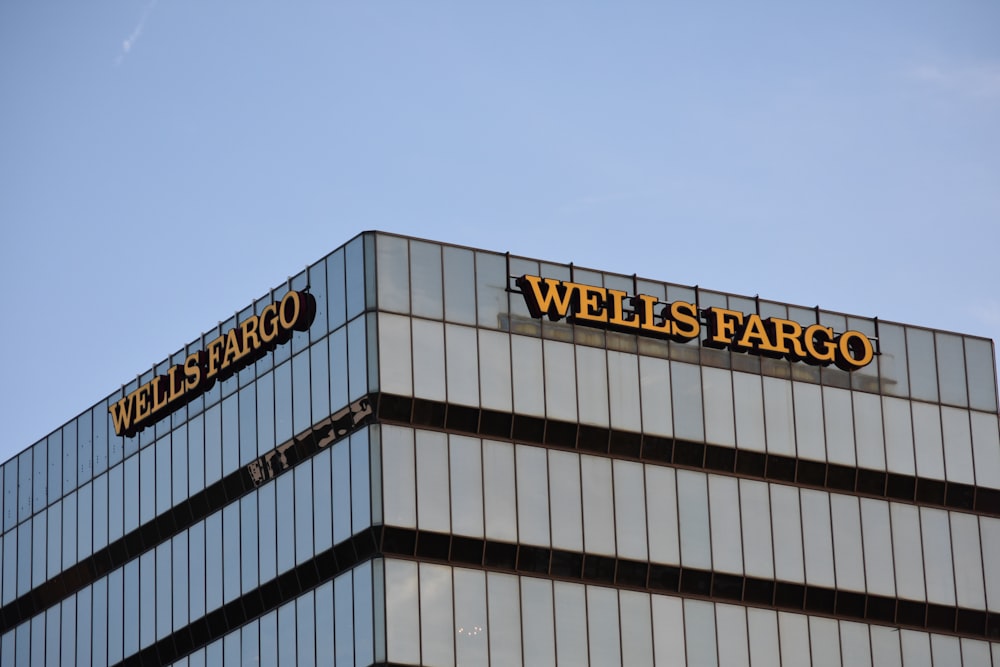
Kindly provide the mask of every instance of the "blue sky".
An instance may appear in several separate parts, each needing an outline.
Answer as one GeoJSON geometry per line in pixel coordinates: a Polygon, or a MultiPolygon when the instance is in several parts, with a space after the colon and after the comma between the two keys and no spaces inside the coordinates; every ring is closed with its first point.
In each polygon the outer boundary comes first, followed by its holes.
{"type": "Polygon", "coordinates": [[[218,2],[114,0],[96,3],[44,0],[0,3],[0,279],[7,290],[0,330],[5,362],[0,390],[0,460],[5,460],[357,232],[378,229],[863,315],[1000,338],[1000,3],[985,1],[683,3],[663,2],[218,2]]]}

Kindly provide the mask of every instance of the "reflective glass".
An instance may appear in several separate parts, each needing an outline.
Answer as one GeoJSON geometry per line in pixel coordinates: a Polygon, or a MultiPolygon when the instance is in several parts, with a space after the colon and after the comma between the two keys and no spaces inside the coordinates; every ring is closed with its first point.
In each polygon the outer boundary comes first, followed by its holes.
{"type": "Polygon", "coordinates": [[[312,590],[296,599],[296,626],[298,643],[297,650],[296,667],[311,667],[316,664],[315,647],[315,639],[316,631],[314,611],[314,596],[312,590]]]}
{"type": "Polygon", "coordinates": [[[640,463],[617,460],[613,460],[613,487],[617,553],[619,557],[642,561],[647,561],[645,497],[643,467],[640,463]]]}
{"type": "MultiPolygon", "coordinates": [[[[579,419],[581,423],[607,427],[609,423],[608,381],[606,352],[602,350],[583,346],[575,346],[576,358],[576,378],[579,407],[579,419]]],[[[570,393],[568,384],[565,379],[558,383],[564,393],[570,393]]],[[[547,399],[551,398],[552,384],[547,386],[547,399]]],[[[545,373],[549,382],[548,371],[545,373]]]]}
{"type": "Polygon", "coordinates": [[[483,469],[490,472],[484,476],[485,524],[487,538],[510,542],[517,542],[517,525],[516,492],[514,474],[514,452],[512,445],[488,440],[483,442],[483,469]]]}
{"type": "Polygon", "coordinates": [[[412,355],[413,373],[413,396],[421,398],[442,401],[446,400],[445,375],[444,329],[442,323],[413,319],[412,326],[413,348],[417,353],[412,355]]]}
{"type": "Polygon", "coordinates": [[[548,546],[550,542],[548,496],[548,473],[546,463],[546,451],[540,448],[517,445],[515,449],[516,475],[516,497],[518,512],[518,525],[519,543],[526,544],[548,546]]]}
{"type": "Polygon", "coordinates": [[[994,359],[992,341],[974,338],[965,338],[965,355],[967,366],[969,394],[969,403],[972,408],[993,412],[997,411],[997,381],[995,372],[996,366],[994,359]]]}
{"type": "Polygon", "coordinates": [[[407,239],[385,235],[377,235],[376,240],[376,249],[378,304],[380,309],[406,313],[410,311],[409,300],[409,268],[407,244],[407,239]]]}
{"type": "Polygon", "coordinates": [[[412,309],[414,315],[436,319],[443,318],[442,306],[443,298],[441,246],[434,244],[417,241],[410,241],[410,282],[412,309]]]}
{"type": "MultiPolygon", "coordinates": [[[[36,508],[55,502],[62,494],[62,465],[63,461],[62,452],[62,431],[57,431],[48,437],[47,442],[48,480],[42,487],[47,489],[47,496],[36,496],[36,508]],[[37,502],[40,498],[41,504],[37,502]]],[[[36,484],[35,490],[37,495],[39,489],[36,484]]],[[[36,466],[38,461],[36,457],[36,466]]]]}
{"type": "Polygon", "coordinates": [[[885,470],[885,449],[882,424],[881,402],[877,395],[860,392],[852,392],[853,409],[854,413],[857,461],[859,467],[870,469],[885,470]]]}
{"type": "Polygon", "coordinates": [[[327,258],[327,292],[329,300],[328,314],[329,318],[329,327],[331,331],[343,325],[346,321],[345,255],[344,249],[338,249],[327,258]]]}
{"type": "Polygon", "coordinates": [[[739,481],[740,510],[744,556],[744,568],[747,575],[769,579],[774,577],[771,531],[771,515],[767,483],[741,479],[739,481]]]}
{"type": "Polygon", "coordinates": [[[205,612],[210,612],[220,607],[223,602],[224,571],[223,536],[223,512],[219,511],[207,517],[204,523],[205,529],[205,612]]]}
{"type": "Polygon", "coordinates": [[[481,445],[479,439],[455,435],[449,435],[450,479],[452,492],[451,506],[452,529],[455,534],[477,537],[484,537],[483,500],[483,480],[481,456],[481,445]]]}
{"type": "MultiPolygon", "coordinates": [[[[923,542],[924,560],[927,573],[947,573],[952,571],[952,552],[948,512],[921,506],[920,511],[921,537],[923,542]]],[[[930,603],[955,605],[954,578],[949,576],[928,576],[927,581],[927,598],[930,603]]]]}
{"type": "Polygon", "coordinates": [[[621,660],[622,664],[630,667],[635,666],[653,666],[653,642],[652,619],[649,594],[622,590],[618,592],[619,599],[621,639],[622,651],[621,660]]]}
{"type": "Polygon", "coordinates": [[[583,502],[584,548],[586,553],[614,556],[616,552],[613,504],[612,475],[611,460],[604,458],[584,456],[580,460],[581,470],[581,483],[583,502]]]}
{"type": "Polygon", "coordinates": [[[520,629],[521,625],[518,577],[507,574],[488,572],[487,577],[487,599],[488,609],[490,665],[498,667],[519,667],[523,665],[520,629]]]}
{"type": "Polygon", "coordinates": [[[931,667],[932,661],[930,646],[930,635],[922,632],[903,629],[899,631],[903,666],[909,667],[931,667]]]}
{"type": "Polygon", "coordinates": [[[447,339],[445,350],[446,356],[445,365],[447,372],[447,396],[449,402],[462,405],[479,406],[479,389],[478,356],[476,330],[469,327],[445,325],[445,335],[447,339]]]}
{"type": "Polygon", "coordinates": [[[716,627],[718,635],[718,659],[720,667],[742,667],[750,664],[748,631],[746,608],[725,604],[715,604],[716,622],[716,627]]]}
{"type": "MultiPolygon", "coordinates": [[[[143,525],[152,520],[156,514],[156,502],[159,494],[157,493],[156,446],[152,445],[141,450],[139,456],[130,458],[126,462],[126,498],[133,499],[138,499],[139,513],[137,522],[134,526],[129,520],[128,512],[126,509],[126,532],[139,525],[143,525]],[[130,463],[138,458],[138,480],[131,484],[130,463]]],[[[165,473],[163,481],[169,485],[169,478],[165,473]]]]}
{"type": "Polygon", "coordinates": [[[738,479],[714,475],[708,475],[712,563],[714,570],[739,574],[743,574],[743,560],[739,506],[738,479]]]}
{"type": "Polygon", "coordinates": [[[672,385],[671,393],[672,399],[672,413],[674,417],[674,433],[676,437],[696,441],[704,441],[704,427],[702,415],[702,405],[701,374],[698,367],[693,365],[675,362],[670,362],[670,373],[672,385]]]}
{"type": "Polygon", "coordinates": [[[851,392],[833,387],[823,387],[824,420],[826,439],[827,458],[829,462],[852,467],[856,465],[851,392]]]}
{"type": "Polygon", "coordinates": [[[735,423],[733,397],[732,376],[731,371],[702,366],[702,388],[704,395],[705,417],[705,440],[711,443],[731,446],[735,446],[735,423]]]}
{"type": "Polygon", "coordinates": [[[883,408],[887,467],[889,471],[902,474],[915,475],[913,432],[910,411],[910,403],[904,400],[887,397],[883,397],[883,408]]]}
{"type": "MultiPolygon", "coordinates": [[[[549,418],[570,422],[577,422],[577,402],[576,389],[585,390],[583,378],[579,377],[574,357],[574,345],[547,340],[543,341],[544,361],[541,367],[544,371],[545,401],[546,414],[549,418]]],[[[523,381],[518,381],[517,369],[520,364],[515,355],[515,406],[519,403],[518,398],[523,386],[523,381]]],[[[582,374],[585,361],[581,360],[579,370],[582,374]]],[[[532,382],[537,381],[534,376],[530,378],[532,382]]],[[[608,411],[605,400],[604,412],[608,411]]],[[[516,412],[522,412],[519,408],[515,407],[516,412]]],[[[581,395],[581,405],[585,398],[581,395]]]]}
{"type": "Polygon", "coordinates": [[[940,407],[915,401],[912,406],[914,442],[917,475],[937,479],[945,479],[940,415],[940,407]]]}
{"type": "Polygon", "coordinates": [[[677,491],[680,522],[681,561],[684,566],[706,569],[712,569],[707,486],[707,475],[678,469],[677,474],[677,491]]]}
{"type": "Polygon", "coordinates": [[[714,607],[712,603],[696,600],[685,599],[683,602],[685,622],[685,640],[689,664],[703,665],[707,667],[718,665],[716,646],[716,633],[714,607]]]}
{"type": "Polygon", "coordinates": [[[829,494],[803,488],[800,492],[806,573],[806,581],[810,584],[831,587],[835,586],[833,557],[834,549],[831,532],[829,494]]]}
{"type": "Polygon", "coordinates": [[[651,601],[652,605],[654,640],[654,654],[656,666],[667,665],[671,667],[679,667],[687,664],[684,639],[685,629],[682,600],[678,598],[659,595],[653,595],[651,601]]]}
{"type": "Polygon", "coordinates": [[[778,618],[781,665],[792,665],[808,667],[811,663],[810,654],[808,617],[803,615],[784,612],[778,612],[778,618]]]}
{"type": "Polygon", "coordinates": [[[910,376],[911,394],[914,398],[936,402],[938,398],[938,387],[936,357],[933,332],[912,327],[906,327],[906,338],[908,353],[908,368],[910,376]]]}
{"type": "Polygon", "coordinates": [[[942,406],[941,411],[945,464],[948,480],[972,485],[976,483],[973,469],[972,439],[970,429],[970,411],[942,406]]]}
{"type": "Polygon", "coordinates": [[[861,520],[858,498],[839,494],[830,494],[830,500],[833,534],[834,560],[836,567],[836,584],[838,588],[859,591],[865,591],[864,560],[862,550],[861,520]]]}
{"type": "Polygon", "coordinates": [[[172,602],[172,618],[171,625],[172,631],[176,631],[187,625],[189,617],[188,586],[188,560],[189,556],[188,533],[185,531],[174,537],[171,541],[172,557],[171,556],[172,570],[170,575],[172,602]]]}
{"type": "Polygon", "coordinates": [[[314,500],[312,490],[312,466],[314,458],[301,463],[292,471],[294,478],[293,482],[295,507],[294,512],[295,542],[295,564],[301,564],[314,556],[313,542],[313,508],[314,500]]]}
{"type": "Polygon", "coordinates": [[[260,488],[257,495],[258,542],[259,554],[259,581],[263,583],[269,581],[277,575],[277,524],[275,504],[276,482],[271,482],[260,488]]]}
{"type": "Polygon", "coordinates": [[[587,610],[587,633],[591,663],[597,665],[621,665],[621,656],[618,601],[618,592],[612,588],[593,586],[586,586],[587,610]]]}
{"type": "Polygon", "coordinates": [[[921,600],[925,599],[923,562],[918,508],[900,503],[890,503],[890,513],[897,594],[902,598],[921,600]]]}
{"type": "Polygon", "coordinates": [[[793,395],[795,410],[795,427],[797,451],[798,457],[815,461],[826,461],[824,432],[816,426],[823,423],[822,396],[820,386],[799,382],[795,382],[793,386],[793,395]]]}
{"type": "Polygon", "coordinates": [[[239,430],[238,436],[239,450],[239,465],[244,466],[258,456],[258,447],[256,434],[257,416],[256,384],[250,384],[239,391],[238,398],[238,408],[239,430]]]}
{"type": "Polygon", "coordinates": [[[780,665],[777,616],[776,611],[747,608],[747,629],[749,641],[749,664],[756,665],[780,665]]]}
{"type": "Polygon", "coordinates": [[[300,434],[312,425],[311,409],[310,382],[310,363],[308,351],[297,354],[292,358],[293,404],[292,422],[293,434],[300,434]]]}
{"type": "Polygon", "coordinates": [[[556,653],[559,666],[584,665],[588,664],[588,647],[583,638],[587,636],[587,630],[585,586],[556,581],[554,587],[556,653]]]}
{"type": "Polygon", "coordinates": [[[968,399],[966,379],[966,361],[964,355],[962,338],[956,335],[938,332],[934,334],[937,357],[938,379],[940,387],[940,400],[944,403],[961,406],[968,406],[968,399]]]}
{"type": "Polygon", "coordinates": [[[809,622],[810,641],[812,649],[812,666],[817,667],[841,667],[839,628],[836,620],[811,616],[809,622]]]}
{"type": "MultiPolygon", "coordinates": [[[[479,348],[479,365],[481,404],[485,408],[509,412],[512,408],[511,338],[505,334],[490,331],[478,330],[479,348]]],[[[537,392],[541,392],[541,387],[536,387],[537,392]]],[[[535,406],[536,412],[539,406],[535,406]]]]}
{"type": "Polygon", "coordinates": [[[295,565],[295,527],[293,475],[286,474],[278,477],[276,481],[277,485],[276,501],[277,511],[276,515],[277,531],[277,552],[278,574],[284,573],[295,565]]]}
{"type": "Polygon", "coordinates": [[[737,445],[740,449],[765,452],[765,430],[763,394],[760,376],[736,372],[732,374],[735,411],[737,445]]]}
{"type": "MultiPolygon", "coordinates": [[[[346,301],[347,315],[347,320],[351,320],[365,309],[367,294],[367,281],[365,261],[366,249],[366,236],[359,236],[348,243],[345,248],[346,301]]],[[[375,273],[373,266],[370,274],[374,279],[375,273]]]]}
{"type": "Polygon", "coordinates": [[[903,667],[902,659],[899,654],[899,631],[895,628],[890,628],[874,625],[870,629],[872,640],[872,664],[881,667],[885,665],[889,667],[903,667]]]}
{"type": "Polygon", "coordinates": [[[525,667],[555,667],[555,642],[552,582],[547,580],[525,577],[521,577],[522,622],[523,654],[525,667]]]}
{"type": "Polygon", "coordinates": [[[379,349],[380,387],[382,391],[405,396],[411,396],[413,391],[410,334],[410,320],[403,317],[381,313],[378,319],[379,335],[379,349]]]}
{"type": "MultiPolygon", "coordinates": [[[[479,665],[488,664],[489,635],[487,621],[485,573],[478,571],[456,568],[453,573],[455,615],[454,619],[456,663],[460,665],[479,665]]],[[[392,588],[387,578],[386,585],[387,592],[392,588]]]]}
{"type": "Polygon", "coordinates": [[[957,603],[959,607],[978,609],[986,609],[983,572],[984,563],[981,557],[980,532],[979,521],[976,516],[964,513],[950,512],[951,533],[957,603]]]}
{"type": "Polygon", "coordinates": [[[642,431],[647,434],[654,435],[670,436],[673,432],[670,390],[670,379],[669,364],[666,360],[643,356],[639,356],[639,367],[642,420],[642,431]]]}
{"type": "Polygon", "coordinates": [[[449,321],[472,325],[476,324],[476,307],[474,254],[469,250],[445,246],[443,250],[444,274],[444,297],[445,319],[449,321]]]}
{"type": "Polygon", "coordinates": [[[894,574],[892,559],[892,545],[890,521],[890,504],[882,501],[863,498],[860,500],[861,522],[863,534],[864,562],[868,592],[895,598],[894,574]]]}
{"type": "MultiPolygon", "coordinates": [[[[542,341],[522,336],[510,336],[510,357],[512,365],[513,402],[514,412],[518,414],[545,416],[545,397],[543,376],[542,341]]],[[[565,363],[569,363],[571,351],[561,344],[557,348],[546,347],[546,357],[554,364],[558,358],[565,363]],[[552,349],[557,350],[550,355],[552,349]]],[[[571,408],[568,404],[552,407],[558,411],[567,412],[572,408],[571,414],[575,415],[575,402],[571,408]]],[[[482,377],[484,383],[488,381],[488,377],[484,373],[482,377]]]]}
{"type": "Polygon", "coordinates": [[[476,252],[476,283],[478,322],[479,326],[492,329],[503,328],[503,321],[508,311],[506,265],[504,256],[485,252],[476,252]]]}
{"type": "Polygon", "coordinates": [[[648,525],[649,555],[650,561],[659,563],[680,564],[680,556],[675,470],[646,464],[645,469],[645,492],[647,505],[646,512],[648,525]]]}

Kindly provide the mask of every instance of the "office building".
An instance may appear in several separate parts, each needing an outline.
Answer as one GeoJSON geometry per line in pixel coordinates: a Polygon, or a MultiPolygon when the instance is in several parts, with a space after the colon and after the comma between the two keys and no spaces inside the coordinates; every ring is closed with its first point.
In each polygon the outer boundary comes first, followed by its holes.
{"type": "Polygon", "coordinates": [[[375,232],[364,233],[211,329],[3,465],[0,600],[0,664],[7,665],[684,665],[1000,665],[1000,439],[994,345],[986,339],[375,232]]]}

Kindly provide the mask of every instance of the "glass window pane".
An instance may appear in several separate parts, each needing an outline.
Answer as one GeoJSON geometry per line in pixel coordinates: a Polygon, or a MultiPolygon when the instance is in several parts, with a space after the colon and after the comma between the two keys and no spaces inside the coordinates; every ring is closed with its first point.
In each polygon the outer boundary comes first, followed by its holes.
{"type": "MultiPolygon", "coordinates": [[[[604,350],[581,346],[575,346],[576,358],[576,377],[579,406],[579,422],[605,427],[609,426],[609,414],[607,356],[604,350]]],[[[547,398],[551,398],[553,387],[550,376],[546,372],[547,388],[547,398]]],[[[568,383],[561,379],[557,384],[564,393],[568,393],[568,383]]]]}
{"type": "Polygon", "coordinates": [[[912,405],[914,444],[916,459],[916,472],[918,476],[944,480],[944,466],[940,416],[940,410],[939,406],[915,402],[912,405]]]}
{"type": "Polygon", "coordinates": [[[411,396],[413,391],[410,334],[410,322],[407,318],[381,313],[378,319],[379,341],[379,361],[380,387],[384,392],[406,396],[411,396]]]}
{"type": "Polygon", "coordinates": [[[669,436],[673,433],[671,400],[670,393],[670,372],[669,361],[645,356],[639,356],[639,365],[642,419],[642,432],[652,435],[669,436]]]}
{"type": "Polygon", "coordinates": [[[646,464],[645,469],[646,516],[648,523],[649,559],[653,562],[671,564],[680,564],[679,537],[675,470],[646,464]]]}
{"type": "Polygon", "coordinates": [[[621,665],[621,657],[618,602],[618,595],[616,589],[594,586],[586,586],[589,651],[591,663],[597,665],[621,665]]]}
{"type": "Polygon", "coordinates": [[[938,373],[941,401],[953,405],[964,406],[968,405],[968,400],[965,369],[966,365],[964,355],[962,338],[956,335],[936,332],[935,337],[938,373]]]}
{"type": "Polygon", "coordinates": [[[475,252],[478,323],[481,327],[493,329],[505,328],[506,316],[509,310],[508,305],[506,261],[504,255],[482,252],[475,252]]]}
{"type": "Polygon", "coordinates": [[[941,412],[945,462],[945,467],[949,481],[955,481],[971,485],[975,484],[975,476],[973,470],[972,438],[970,430],[969,411],[954,408],[942,407],[941,412]]]}
{"type": "Polygon", "coordinates": [[[771,532],[771,515],[767,483],[741,479],[739,481],[740,509],[745,568],[746,575],[751,576],[772,579],[774,575],[771,532]]]}
{"type": "Polygon", "coordinates": [[[896,325],[879,322],[879,348],[881,353],[878,357],[879,369],[882,391],[891,395],[905,397],[909,395],[909,376],[907,370],[906,340],[903,327],[896,325]]]}
{"type": "Polygon", "coordinates": [[[487,576],[487,594],[490,646],[490,667],[519,667],[523,664],[520,632],[521,626],[518,577],[512,575],[489,572],[487,576]]]}
{"type": "Polygon", "coordinates": [[[613,510],[612,469],[610,459],[582,455],[580,462],[581,466],[581,484],[583,499],[584,549],[589,554],[598,554],[614,556],[616,552],[614,518],[613,510]]]}
{"type": "Polygon", "coordinates": [[[983,563],[981,556],[979,520],[975,515],[955,512],[950,512],[952,545],[957,602],[959,607],[978,609],[982,610],[986,609],[983,573],[983,563]]]}
{"type": "Polygon", "coordinates": [[[685,631],[682,599],[658,595],[653,595],[651,600],[652,604],[655,660],[656,665],[668,665],[672,667],[680,667],[688,664],[686,657],[684,637],[685,631]]]}
{"type": "Polygon", "coordinates": [[[525,667],[555,667],[555,646],[554,615],[552,581],[528,577],[521,577],[522,627],[524,662],[525,667]]]}
{"type": "Polygon", "coordinates": [[[417,469],[417,525],[419,529],[443,533],[450,532],[449,474],[447,436],[442,433],[423,431],[416,431],[417,469]]]}
{"type": "MultiPolygon", "coordinates": [[[[543,342],[544,360],[542,367],[544,371],[546,415],[550,418],[570,422],[577,422],[577,397],[573,385],[583,390],[583,378],[578,378],[574,356],[574,345],[566,343],[547,340],[543,342]],[[575,382],[567,381],[575,378],[575,382]]],[[[519,403],[517,399],[524,386],[523,381],[518,382],[516,373],[515,390],[515,406],[519,403]]],[[[516,344],[519,339],[515,337],[515,374],[519,366],[517,357],[518,353],[516,344]]],[[[536,381],[533,371],[531,381],[536,381]]],[[[580,373],[584,372],[581,364],[580,373]]],[[[515,411],[520,412],[519,408],[515,407],[515,411]]],[[[607,409],[605,400],[605,413],[607,409]]]]}
{"type": "Polygon", "coordinates": [[[834,573],[832,533],[831,534],[829,494],[818,491],[804,489],[800,490],[803,533],[805,548],[806,580],[808,584],[830,587],[835,585],[834,573]]]}
{"type": "MultiPolygon", "coordinates": [[[[509,412],[512,408],[511,338],[505,334],[483,330],[479,330],[479,367],[481,402],[484,408],[509,412]]],[[[542,389],[540,383],[533,388],[540,396],[542,389]]],[[[541,349],[536,340],[534,349],[539,353],[541,349]]],[[[539,414],[540,406],[534,405],[535,414],[539,414]]],[[[530,402],[530,396],[523,400],[530,402]]]]}
{"type": "Polygon", "coordinates": [[[712,546],[712,566],[716,571],[743,574],[743,558],[740,526],[738,480],[734,478],[708,475],[711,540],[712,546]]]}
{"type": "Polygon", "coordinates": [[[711,443],[731,446],[735,446],[735,423],[733,397],[732,376],[731,371],[702,366],[702,386],[704,394],[705,418],[705,440],[711,443]]]}
{"type": "Polygon", "coordinates": [[[750,665],[780,665],[778,633],[777,613],[770,610],[747,608],[747,623],[748,629],[750,665]]]}
{"type": "Polygon", "coordinates": [[[445,332],[447,339],[446,351],[447,385],[447,396],[450,403],[462,405],[479,406],[478,352],[476,330],[472,328],[452,325],[446,325],[445,332]]]}
{"type": "Polygon", "coordinates": [[[681,561],[684,566],[706,569],[712,569],[707,486],[707,475],[678,469],[677,476],[678,504],[680,520],[681,561]]]}
{"type": "Polygon", "coordinates": [[[803,615],[784,612],[778,612],[778,618],[781,665],[793,665],[807,667],[811,664],[810,655],[808,617],[803,615]]]}
{"type": "Polygon", "coordinates": [[[484,476],[485,504],[485,525],[487,538],[510,542],[517,542],[516,493],[514,474],[514,451],[512,445],[493,441],[483,441],[483,469],[491,472],[484,476]]]}
{"type": "Polygon", "coordinates": [[[614,504],[617,551],[618,557],[643,561],[647,560],[645,499],[643,466],[639,463],[617,460],[613,460],[614,490],[614,504]]]}
{"type": "Polygon", "coordinates": [[[860,504],[866,578],[868,592],[895,598],[896,593],[893,579],[892,546],[890,524],[889,503],[878,500],[862,498],[860,504]]]}
{"type": "Polygon", "coordinates": [[[853,409],[855,422],[856,450],[859,467],[868,469],[885,470],[885,448],[883,436],[881,404],[878,395],[859,392],[852,392],[853,409]]]}
{"type": "Polygon", "coordinates": [[[380,309],[405,313],[409,312],[409,267],[407,245],[407,239],[380,234],[376,238],[376,247],[378,302],[380,309]]]}
{"type": "Polygon", "coordinates": [[[585,586],[558,581],[554,583],[556,652],[559,666],[587,665],[588,661],[587,643],[582,640],[587,634],[585,586]]]}
{"type": "Polygon", "coordinates": [[[455,534],[477,537],[484,537],[483,512],[483,485],[480,441],[476,438],[454,435],[449,435],[450,479],[452,492],[451,505],[452,529],[455,534]]]}
{"type": "Polygon", "coordinates": [[[444,273],[444,295],[445,317],[448,321],[476,325],[476,304],[474,268],[474,256],[471,250],[451,247],[443,247],[444,273]]]}
{"type": "Polygon", "coordinates": [[[442,323],[413,319],[412,324],[413,347],[420,352],[412,356],[413,368],[413,396],[439,401],[446,401],[445,374],[444,331],[442,323]]]}
{"type": "Polygon", "coordinates": [[[795,428],[798,457],[815,461],[826,461],[825,451],[824,432],[815,426],[823,423],[821,388],[815,385],[798,382],[792,384],[795,410],[795,428]]]}
{"type": "Polygon", "coordinates": [[[823,387],[822,391],[824,407],[827,456],[829,462],[852,467],[856,465],[851,392],[841,389],[830,387],[823,387]]]}
{"type": "Polygon", "coordinates": [[[924,577],[919,515],[916,507],[899,503],[890,503],[890,512],[897,594],[901,597],[913,600],[925,600],[924,577]]]}
{"type": "MultiPolygon", "coordinates": [[[[925,507],[920,507],[921,534],[923,543],[924,561],[928,572],[950,572],[952,568],[952,552],[948,512],[925,507]]],[[[927,596],[928,602],[951,605],[955,605],[954,579],[948,576],[927,577],[927,596]]]]}
{"type": "Polygon", "coordinates": [[[676,437],[696,441],[704,441],[704,427],[702,415],[702,405],[701,374],[698,367],[690,364],[670,362],[672,389],[672,412],[675,420],[674,431],[676,437]]]}
{"type": "Polygon", "coordinates": [[[833,533],[834,557],[836,568],[836,584],[838,588],[859,591],[865,591],[864,564],[861,542],[862,542],[859,500],[855,497],[836,494],[830,494],[833,533]]]}
{"type": "Polygon", "coordinates": [[[550,545],[548,496],[549,492],[545,449],[516,444],[515,449],[516,477],[516,496],[518,515],[519,543],[546,546],[550,545]]]}
{"type": "Polygon", "coordinates": [[[718,658],[720,667],[743,667],[750,664],[748,631],[746,609],[738,606],[725,604],[716,604],[716,628],[718,636],[718,658]]]}
{"type": "Polygon", "coordinates": [[[690,664],[710,666],[717,665],[715,616],[713,604],[708,602],[686,599],[683,602],[685,621],[685,632],[687,655],[690,664]]]}
{"type": "Polygon", "coordinates": [[[906,338],[908,353],[908,366],[911,388],[911,394],[914,398],[936,402],[938,400],[937,371],[936,358],[933,332],[912,327],[906,327],[906,338]]]}
{"type": "Polygon", "coordinates": [[[610,423],[612,428],[636,432],[641,431],[640,399],[640,392],[638,358],[634,355],[609,350],[607,357],[610,404],[610,423]]]}
{"type": "MultiPolygon", "coordinates": [[[[398,427],[381,425],[383,491],[383,513],[385,524],[406,527],[416,527],[416,484],[413,434],[411,430],[398,427]]],[[[340,533],[335,522],[335,542],[340,533]]],[[[334,471],[335,477],[338,467],[335,460],[334,471]]]]}
{"type": "Polygon", "coordinates": [[[424,317],[439,319],[443,318],[442,307],[442,264],[441,249],[439,245],[410,240],[410,283],[413,314],[424,317]]]}
{"type": "Polygon", "coordinates": [[[883,408],[887,467],[890,472],[911,475],[915,475],[914,450],[914,442],[909,402],[901,399],[883,397],[883,408]]]}
{"type": "MultiPolygon", "coordinates": [[[[455,568],[454,573],[455,616],[454,620],[455,632],[456,663],[460,665],[488,665],[489,634],[487,630],[487,617],[485,587],[485,572],[455,568]]],[[[390,585],[387,579],[387,592],[390,585]]]]}
{"type": "Polygon", "coordinates": [[[972,338],[965,338],[965,354],[968,373],[968,380],[970,407],[995,413],[997,409],[997,384],[995,371],[996,367],[993,352],[992,342],[988,340],[972,338]]]}

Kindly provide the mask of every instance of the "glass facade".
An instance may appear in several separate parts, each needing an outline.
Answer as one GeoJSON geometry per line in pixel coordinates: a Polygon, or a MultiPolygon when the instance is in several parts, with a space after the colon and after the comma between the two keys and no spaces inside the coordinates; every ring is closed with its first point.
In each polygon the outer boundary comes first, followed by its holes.
{"type": "Polygon", "coordinates": [[[3,465],[0,474],[0,664],[357,665],[553,664],[830,665],[1000,665],[1000,433],[994,347],[989,340],[369,231],[355,238],[147,371],[3,465]],[[717,348],[702,343],[537,316],[514,280],[525,274],[590,286],[602,294],[650,295],[660,302],[724,309],[864,335],[877,353],[873,362],[857,370],[717,348]],[[292,290],[312,295],[317,309],[310,326],[131,437],[119,436],[109,407],[264,311],[292,290]]]}

